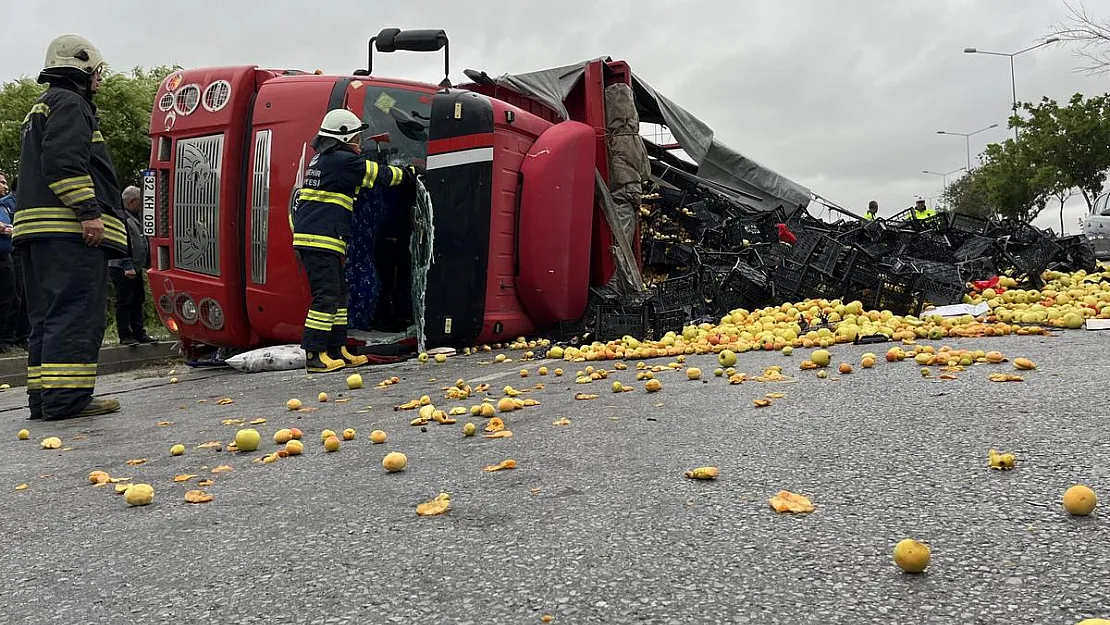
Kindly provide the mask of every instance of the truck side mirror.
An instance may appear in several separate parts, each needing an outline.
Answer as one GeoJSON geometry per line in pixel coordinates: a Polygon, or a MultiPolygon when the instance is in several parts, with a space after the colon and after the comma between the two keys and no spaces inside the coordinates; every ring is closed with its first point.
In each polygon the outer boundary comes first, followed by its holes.
{"type": "Polygon", "coordinates": [[[446,32],[441,29],[429,29],[404,31],[397,28],[387,28],[380,31],[378,35],[370,39],[368,45],[368,66],[366,70],[357,70],[354,74],[368,76],[372,74],[374,48],[383,53],[390,53],[398,51],[425,52],[434,52],[444,49],[444,68],[445,78],[439,85],[446,88],[451,87],[449,76],[449,42],[446,32]]]}

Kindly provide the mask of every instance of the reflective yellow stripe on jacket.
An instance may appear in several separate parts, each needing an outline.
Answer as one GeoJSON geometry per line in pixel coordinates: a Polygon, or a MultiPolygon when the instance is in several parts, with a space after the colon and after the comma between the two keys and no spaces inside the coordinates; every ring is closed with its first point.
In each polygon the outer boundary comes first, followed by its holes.
{"type": "Polygon", "coordinates": [[[24,125],[31,119],[32,115],[39,114],[49,118],[50,112],[50,108],[47,104],[39,102],[33,105],[30,110],[26,115],[23,121],[24,125]]]}
{"type": "Polygon", "coordinates": [[[337,238],[319,235],[300,233],[294,233],[293,238],[293,246],[298,247],[319,249],[336,252],[342,254],[346,254],[346,243],[342,240],[337,238]]]}
{"type": "Polygon", "coordinates": [[[354,201],[352,197],[340,193],[313,189],[301,189],[298,196],[299,200],[312,201],[337,205],[342,207],[349,211],[353,211],[354,201]]]}
{"type": "MultiPolygon", "coordinates": [[[[13,227],[13,241],[17,241],[24,237],[41,234],[79,234],[83,233],[82,226],[72,209],[61,207],[44,207],[42,208],[24,208],[16,212],[13,227]]],[[[113,215],[105,213],[100,215],[105,227],[104,240],[117,245],[126,251],[128,244],[127,231],[123,222],[113,215]]]]}
{"type": "Polygon", "coordinates": [[[101,143],[105,141],[103,134],[99,130],[95,130],[92,135],[92,143],[101,143]]]}
{"type": "Polygon", "coordinates": [[[53,193],[68,206],[72,206],[79,203],[95,199],[95,189],[91,177],[87,175],[82,175],[64,179],[47,185],[53,193]]]}

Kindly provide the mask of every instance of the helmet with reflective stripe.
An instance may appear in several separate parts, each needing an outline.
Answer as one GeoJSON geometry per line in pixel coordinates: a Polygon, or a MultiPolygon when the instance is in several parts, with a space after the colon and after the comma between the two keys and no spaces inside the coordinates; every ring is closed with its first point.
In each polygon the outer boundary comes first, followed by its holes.
{"type": "Polygon", "coordinates": [[[102,55],[98,48],[87,39],[79,35],[73,34],[66,34],[55,38],[48,47],[45,59],[44,69],[59,67],[67,67],[79,69],[85,73],[91,75],[105,68],[106,64],[102,55]]]}
{"type": "Polygon", "coordinates": [[[344,109],[335,109],[326,114],[321,124],[319,136],[335,138],[345,143],[349,142],[368,127],[351,111],[344,109]]]}

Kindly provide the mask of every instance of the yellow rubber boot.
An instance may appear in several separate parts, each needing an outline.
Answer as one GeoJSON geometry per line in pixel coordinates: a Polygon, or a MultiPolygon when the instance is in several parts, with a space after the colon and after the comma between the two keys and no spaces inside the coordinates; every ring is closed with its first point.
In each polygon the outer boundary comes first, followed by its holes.
{"type": "Polygon", "coordinates": [[[345,346],[340,349],[340,354],[347,367],[359,367],[368,364],[368,358],[363,355],[355,355],[349,352],[345,346]]]}
{"type": "Polygon", "coordinates": [[[309,373],[324,373],[338,370],[344,368],[347,364],[342,360],[333,359],[325,352],[306,352],[306,371],[309,373]]]}

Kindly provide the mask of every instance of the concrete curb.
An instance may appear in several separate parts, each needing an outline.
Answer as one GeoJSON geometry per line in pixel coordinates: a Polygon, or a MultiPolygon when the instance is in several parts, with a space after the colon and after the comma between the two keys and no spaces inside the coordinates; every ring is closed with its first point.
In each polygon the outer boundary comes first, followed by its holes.
{"type": "MultiPolygon", "coordinates": [[[[146,344],[131,346],[115,346],[101,348],[98,365],[98,375],[106,375],[124,372],[170,361],[181,360],[181,356],[176,348],[176,341],[167,341],[155,344],[146,344]]],[[[0,357],[0,384],[8,384],[13,387],[26,385],[26,356],[0,357]]]]}

